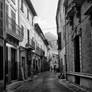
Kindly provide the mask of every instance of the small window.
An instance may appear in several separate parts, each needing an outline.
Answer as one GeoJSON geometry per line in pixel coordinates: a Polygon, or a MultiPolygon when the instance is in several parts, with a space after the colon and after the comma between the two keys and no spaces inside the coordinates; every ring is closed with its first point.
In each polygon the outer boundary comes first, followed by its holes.
{"type": "Polygon", "coordinates": [[[29,9],[27,7],[27,18],[29,21],[29,9]]]}
{"type": "Polygon", "coordinates": [[[15,33],[16,31],[16,16],[15,12],[11,10],[11,21],[12,29],[15,33]]]}
{"type": "Polygon", "coordinates": [[[22,12],[24,12],[23,5],[23,0],[21,0],[21,8],[22,12]]]}
{"type": "Polygon", "coordinates": [[[8,23],[9,18],[8,15],[9,11],[9,7],[7,3],[6,5],[6,9],[5,13],[7,18],[6,19],[6,25],[8,28],[9,21],[8,23]]]}

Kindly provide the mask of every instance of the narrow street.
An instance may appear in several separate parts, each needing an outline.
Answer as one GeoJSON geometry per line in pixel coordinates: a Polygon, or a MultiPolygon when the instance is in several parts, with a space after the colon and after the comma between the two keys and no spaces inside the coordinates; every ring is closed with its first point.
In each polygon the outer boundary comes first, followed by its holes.
{"type": "Polygon", "coordinates": [[[46,73],[39,74],[38,77],[35,78],[35,80],[26,82],[19,87],[17,88],[15,92],[73,92],[71,91],[67,88],[60,84],[57,80],[58,80],[55,73],[49,72],[44,72],[46,73]]]}
{"type": "Polygon", "coordinates": [[[92,92],[92,0],[0,0],[0,92],[92,92]]]}

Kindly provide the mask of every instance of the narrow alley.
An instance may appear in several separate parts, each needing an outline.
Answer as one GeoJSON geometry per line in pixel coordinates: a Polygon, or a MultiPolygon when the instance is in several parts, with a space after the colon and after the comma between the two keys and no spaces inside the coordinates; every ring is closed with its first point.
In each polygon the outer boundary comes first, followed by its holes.
{"type": "Polygon", "coordinates": [[[92,92],[92,0],[0,0],[0,92],[92,92]]]}
{"type": "Polygon", "coordinates": [[[57,76],[56,78],[56,73],[52,72],[45,72],[41,74],[40,74],[32,81],[28,81],[24,83],[15,90],[14,92],[74,92],[72,91],[64,86],[65,85],[61,85],[58,81],[57,76]]]}

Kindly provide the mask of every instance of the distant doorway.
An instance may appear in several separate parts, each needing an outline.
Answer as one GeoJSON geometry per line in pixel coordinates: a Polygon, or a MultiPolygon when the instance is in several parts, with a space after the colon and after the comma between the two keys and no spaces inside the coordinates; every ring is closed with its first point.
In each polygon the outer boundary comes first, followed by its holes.
{"type": "Polygon", "coordinates": [[[0,80],[3,80],[3,47],[0,46],[0,80]]]}

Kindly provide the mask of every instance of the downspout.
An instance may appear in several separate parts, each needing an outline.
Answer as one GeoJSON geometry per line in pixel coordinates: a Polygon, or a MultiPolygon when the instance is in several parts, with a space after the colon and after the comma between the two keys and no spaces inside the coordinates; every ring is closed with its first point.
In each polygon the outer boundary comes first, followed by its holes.
{"type": "MultiPolygon", "coordinates": [[[[67,61],[66,57],[67,53],[66,46],[66,16],[65,19],[65,72],[66,70],[65,77],[67,81],[67,61]]],[[[66,9],[65,11],[65,17],[66,15],[66,9]]]]}

